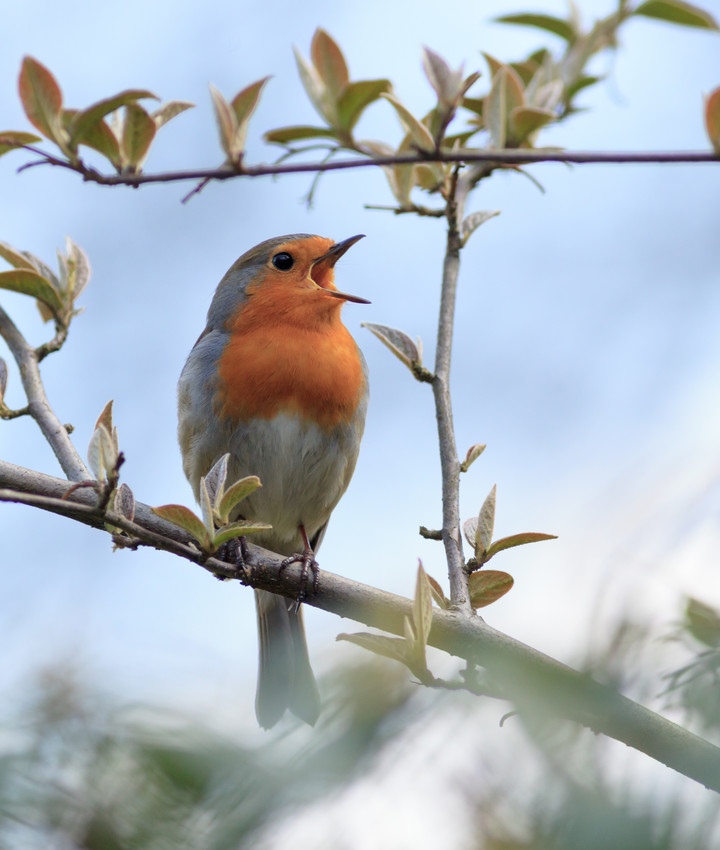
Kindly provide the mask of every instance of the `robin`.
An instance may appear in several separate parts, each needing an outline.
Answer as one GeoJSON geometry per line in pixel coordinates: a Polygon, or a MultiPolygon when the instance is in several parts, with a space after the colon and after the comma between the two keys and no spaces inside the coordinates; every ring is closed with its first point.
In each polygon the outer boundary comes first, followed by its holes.
{"type": "MultiPolygon", "coordinates": [[[[230,453],[227,483],[248,475],[257,475],[263,485],[239,505],[242,518],[270,523],[273,529],[252,535],[258,544],[286,557],[285,562],[302,561],[304,572],[318,568],[314,560],[332,511],[347,488],[355,467],[364,426],[368,396],[367,368],[360,350],[339,316],[344,302],[370,303],[364,299],[338,291],[334,283],[334,265],[362,235],[339,242],[313,235],[297,234],[268,239],[241,256],[221,280],[209,308],[206,327],[188,357],[179,381],[179,439],[185,473],[197,497],[200,480],[223,454],[230,453]]],[[[259,670],[255,709],[260,726],[270,729],[288,709],[312,726],[320,713],[319,693],[309,660],[301,608],[296,602],[265,591],[255,591],[259,639],[259,670]]]]}

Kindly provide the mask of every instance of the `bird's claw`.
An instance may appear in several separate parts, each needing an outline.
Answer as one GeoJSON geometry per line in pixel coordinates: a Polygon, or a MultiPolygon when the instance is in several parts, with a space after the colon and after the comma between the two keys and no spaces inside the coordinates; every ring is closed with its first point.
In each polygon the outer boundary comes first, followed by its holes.
{"type": "Polygon", "coordinates": [[[288,566],[293,563],[301,563],[300,586],[295,606],[296,612],[302,602],[306,597],[306,590],[309,573],[312,572],[312,581],[313,593],[317,592],[318,588],[319,566],[315,559],[312,548],[307,548],[301,553],[296,553],[287,557],[281,562],[280,567],[281,572],[288,566]]]}
{"type": "Polygon", "coordinates": [[[231,564],[235,567],[240,576],[244,578],[248,578],[248,569],[245,563],[249,557],[246,538],[244,535],[239,537],[231,539],[220,545],[215,555],[218,559],[231,564]]]}

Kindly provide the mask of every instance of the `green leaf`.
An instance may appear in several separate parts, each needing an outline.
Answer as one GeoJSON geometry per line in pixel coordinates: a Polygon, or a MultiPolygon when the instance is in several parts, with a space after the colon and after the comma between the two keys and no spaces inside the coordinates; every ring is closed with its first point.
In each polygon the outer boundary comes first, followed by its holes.
{"type": "Polygon", "coordinates": [[[139,170],[147,155],[148,151],[157,131],[155,122],[146,110],[136,103],[130,103],[125,108],[125,117],[121,144],[125,166],[134,172],[139,170]]]}
{"type": "Polygon", "coordinates": [[[66,236],[66,253],[58,255],[60,268],[64,273],[63,283],[69,299],[74,302],[86,287],[90,279],[91,271],[89,260],[85,252],[70,238],[66,236]]]}
{"type": "Polygon", "coordinates": [[[195,107],[194,103],[182,101],[168,101],[150,114],[155,122],[157,128],[159,129],[180,114],[189,109],[195,107]]]}
{"type": "Polygon", "coordinates": [[[493,542],[487,551],[482,563],[487,563],[492,557],[500,551],[510,548],[531,543],[554,539],[557,539],[557,535],[526,532],[528,533],[520,533],[499,539],[493,542]]]}
{"type": "Polygon", "coordinates": [[[0,273],[0,288],[28,295],[37,299],[48,307],[55,313],[59,314],[62,309],[62,303],[59,295],[46,279],[36,272],[24,268],[0,273]]]}
{"type": "Polygon", "coordinates": [[[243,520],[225,526],[215,533],[213,543],[215,549],[229,540],[248,534],[255,533],[272,529],[272,525],[260,522],[243,520]]]}
{"type": "Polygon", "coordinates": [[[200,477],[198,500],[200,504],[202,517],[204,524],[208,531],[208,534],[211,540],[213,539],[215,526],[213,516],[212,505],[204,477],[200,477]]]}
{"type": "Polygon", "coordinates": [[[194,537],[200,544],[202,549],[208,549],[211,543],[208,531],[202,521],[195,513],[185,506],[176,504],[170,504],[152,508],[153,513],[169,522],[182,528],[194,537]]]}
{"type": "Polygon", "coordinates": [[[433,151],[435,147],[435,143],[429,131],[425,125],[409,112],[405,106],[401,103],[391,94],[384,92],[380,96],[390,102],[396,111],[404,128],[411,138],[415,146],[423,151],[433,151]]]}
{"type": "Polygon", "coordinates": [[[717,21],[711,14],[698,7],[683,0],[647,0],[633,11],[633,15],[639,15],[681,25],[714,30],[719,30],[717,21]]]}
{"type": "Polygon", "coordinates": [[[229,161],[235,161],[239,152],[235,150],[234,145],[235,133],[237,129],[237,121],[234,111],[231,106],[215,86],[211,84],[209,86],[220,137],[221,146],[229,161]]]}
{"type": "Polygon", "coordinates": [[[302,55],[295,47],[294,52],[300,78],[307,94],[317,112],[331,125],[335,125],[334,105],[330,100],[323,84],[320,79],[316,70],[302,55]]]}
{"type": "Polygon", "coordinates": [[[240,132],[242,138],[236,138],[236,143],[242,151],[244,149],[248,123],[259,102],[262,91],[264,87],[271,77],[267,76],[242,89],[232,100],[231,105],[236,117],[238,129],[236,133],[240,132]]]}
{"type": "MultiPolygon", "coordinates": [[[[101,119],[84,131],[82,139],[78,140],[76,144],[82,144],[98,152],[107,158],[115,168],[119,170],[121,166],[121,159],[119,143],[115,135],[105,120],[101,119]]],[[[65,127],[69,127],[78,112],[77,110],[63,110],[62,117],[65,127]]]]}
{"type": "Polygon", "coordinates": [[[24,269],[32,271],[39,271],[36,267],[26,255],[22,252],[18,251],[8,244],[4,242],[0,242],[0,256],[15,268],[24,269]]]}
{"type": "Polygon", "coordinates": [[[486,448],[486,444],[475,444],[468,449],[465,460],[461,464],[460,468],[461,472],[467,472],[476,459],[483,453],[486,448]]]}
{"type": "Polygon", "coordinates": [[[413,607],[413,621],[418,643],[424,647],[427,643],[432,624],[432,593],[430,584],[421,562],[418,567],[414,602],[413,607]]]}
{"type": "Polygon", "coordinates": [[[366,107],[379,99],[381,94],[390,92],[392,88],[390,81],[385,79],[352,82],[348,84],[337,102],[338,122],[340,127],[348,132],[353,129],[366,107]]]}
{"type": "Polygon", "coordinates": [[[369,330],[405,364],[408,368],[412,368],[413,364],[421,364],[421,353],[417,345],[407,334],[397,329],[382,325],[370,323],[361,323],[361,326],[369,330]]]}
{"type": "Polygon", "coordinates": [[[123,106],[134,104],[137,100],[146,98],[159,99],[152,92],[141,89],[130,89],[95,103],[83,110],[75,113],[68,128],[72,143],[83,143],[87,133],[91,135],[94,128],[110,113],[123,106]]]}
{"type": "Polygon", "coordinates": [[[472,112],[480,118],[482,119],[485,102],[485,98],[470,98],[466,97],[462,99],[461,105],[466,109],[472,112]]]}
{"type": "Polygon", "coordinates": [[[495,80],[494,79],[498,71],[505,67],[504,63],[498,60],[491,55],[483,51],[482,54],[488,64],[491,76],[491,80],[495,80]]]}
{"type": "Polygon", "coordinates": [[[25,113],[32,124],[45,136],[56,142],[62,141],[62,130],[60,116],[62,105],[62,95],[59,85],[50,71],[44,66],[31,57],[27,56],[23,59],[19,81],[19,89],[20,97],[25,113]]]}
{"type": "Polygon", "coordinates": [[[30,133],[18,131],[0,131],[0,156],[25,145],[29,145],[38,142],[42,141],[42,138],[30,133]]]}
{"type": "Polygon", "coordinates": [[[337,636],[336,640],[349,642],[376,654],[399,661],[405,665],[408,659],[407,644],[405,639],[367,633],[358,633],[352,634],[342,633],[337,636]]]}
{"type": "Polygon", "coordinates": [[[694,598],[688,598],[685,611],[686,628],[692,636],[705,645],[713,648],[720,645],[720,616],[716,610],[694,598]]]}
{"type": "Polygon", "coordinates": [[[475,536],[475,555],[479,559],[487,552],[491,545],[495,518],[496,496],[496,485],[495,484],[486,499],[479,513],[477,521],[477,528],[475,536]]]}
{"type": "Polygon", "coordinates": [[[228,462],[230,457],[230,453],[225,453],[218,459],[205,476],[205,484],[211,504],[216,507],[223,496],[227,474],[228,462]]]}
{"type": "Polygon", "coordinates": [[[286,145],[292,142],[315,138],[328,138],[337,139],[337,134],[334,129],[309,126],[291,126],[269,131],[264,134],[264,138],[266,142],[286,145]]]}
{"type": "Polygon", "coordinates": [[[339,46],[325,30],[318,28],[314,33],[311,45],[311,58],[319,76],[328,91],[332,94],[334,99],[337,100],[349,82],[349,71],[343,54],[339,46]]]}
{"type": "Polygon", "coordinates": [[[550,110],[534,107],[525,106],[512,110],[509,117],[509,141],[516,146],[529,141],[531,136],[538,130],[556,119],[555,113],[550,110]]]}
{"type": "Polygon", "coordinates": [[[500,23],[528,26],[539,28],[559,36],[572,44],[576,36],[576,32],[570,23],[563,19],[553,16],[543,14],[523,13],[506,15],[495,18],[494,21],[500,23]]]}
{"type": "Polygon", "coordinates": [[[501,211],[477,211],[470,214],[463,220],[462,227],[462,244],[465,245],[473,232],[490,219],[499,215],[501,211]]]}
{"type": "Polygon", "coordinates": [[[710,140],[716,153],[720,154],[720,87],[711,92],[706,99],[705,106],[705,126],[710,140]]]}
{"type": "Polygon", "coordinates": [[[90,440],[88,448],[88,459],[90,466],[98,481],[103,481],[107,479],[107,474],[114,470],[117,460],[117,453],[111,433],[103,422],[99,421],[96,425],[90,440]]]}
{"type": "Polygon", "coordinates": [[[226,523],[228,519],[238,504],[262,486],[260,480],[257,476],[247,476],[235,482],[221,497],[219,504],[217,504],[217,511],[223,523],[226,523]]]}
{"type": "Polygon", "coordinates": [[[500,571],[482,569],[471,574],[469,578],[470,603],[473,608],[479,608],[484,607],[496,601],[508,592],[514,584],[514,579],[507,573],[500,571]]]}
{"type": "Polygon", "coordinates": [[[577,94],[584,89],[596,84],[604,79],[602,76],[582,76],[570,84],[567,89],[567,99],[570,100],[577,94]]]}

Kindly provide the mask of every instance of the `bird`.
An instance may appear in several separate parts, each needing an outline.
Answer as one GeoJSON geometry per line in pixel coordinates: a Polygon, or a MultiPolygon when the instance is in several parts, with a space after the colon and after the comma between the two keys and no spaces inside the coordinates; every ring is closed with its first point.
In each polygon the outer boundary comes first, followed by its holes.
{"type": "MultiPolygon", "coordinates": [[[[309,567],[317,578],[315,556],[334,508],[347,488],[356,465],[368,406],[368,376],[365,358],[339,316],[345,302],[370,304],[366,299],[339,291],[334,284],[334,265],[363,234],[340,241],[309,234],[294,234],[268,239],[246,252],[232,265],[218,285],[208,311],[206,327],[191,350],[178,382],[178,435],[185,474],[198,500],[200,480],[224,454],[229,453],[227,482],[257,474],[262,485],[238,506],[238,517],[271,524],[271,529],[253,534],[254,542],[285,557],[284,563],[301,561],[305,577],[309,567]]],[[[255,589],[258,628],[259,666],[255,711],[260,727],[271,729],[288,710],[313,727],[321,711],[320,695],[310,662],[300,602],[255,589]]]]}

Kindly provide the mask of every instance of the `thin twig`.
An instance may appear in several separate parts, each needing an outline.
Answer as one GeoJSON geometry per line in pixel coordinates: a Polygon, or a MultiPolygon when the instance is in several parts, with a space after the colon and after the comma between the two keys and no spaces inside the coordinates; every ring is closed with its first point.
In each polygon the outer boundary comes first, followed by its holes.
{"type": "Polygon", "coordinates": [[[462,242],[460,235],[464,197],[459,196],[457,190],[458,185],[456,168],[447,196],[446,216],[447,220],[447,236],[441,292],[435,367],[435,376],[432,384],[435,403],[441,466],[443,517],[442,538],[447,559],[451,601],[453,606],[470,618],[474,614],[471,604],[460,533],[459,496],[460,463],[458,458],[453,423],[451,398],[449,390],[456,295],[462,242]]]}
{"type": "Polygon", "coordinates": [[[663,151],[631,152],[515,150],[470,150],[462,152],[431,151],[420,154],[377,156],[328,162],[260,164],[239,169],[227,165],[212,169],[191,169],[172,172],[127,174],[103,174],[78,162],[65,161],[45,154],[38,149],[34,149],[43,159],[21,166],[20,171],[32,166],[46,164],[67,169],[82,175],[83,179],[103,185],[117,185],[138,186],[144,184],[198,180],[203,181],[297,173],[313,173],[371,167],[433,163],[485,163],[495,167],[546,162],[589,164],[667,164],[720,163],[720,155],[709,151],[663,151]]]}
{"type": "Polygon", "coordinates": [[[7,344],[18,366],[23,386],[28,402],[29,413],[35,420],[52,449],[66,476],[72,481],[81,481],[92,477],[69,437],[68,432],[49,405],[38,367],[39,357],[38,352],[29,345],[7,313],[0,306],[0,334],[7,344]]]}

